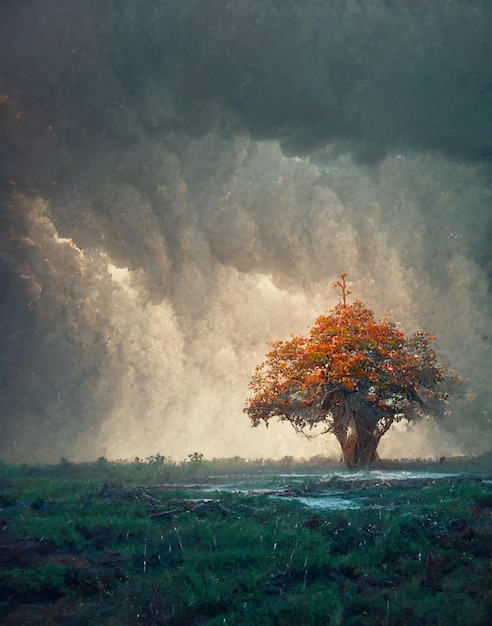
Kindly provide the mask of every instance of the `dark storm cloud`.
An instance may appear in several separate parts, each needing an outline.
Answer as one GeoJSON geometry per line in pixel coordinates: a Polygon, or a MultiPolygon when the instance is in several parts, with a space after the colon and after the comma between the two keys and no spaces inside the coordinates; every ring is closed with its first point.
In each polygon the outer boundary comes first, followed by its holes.
{"type": "Polygon", "coordinates": [[[174,114],[145,120],[148,126],[182,128],[199,135],[219,121],[224,132],[247,132],[256,137],[280,139],[288,153],[306,152],[329,141],[339,143],[341,150],[352,150],[362,159],[380,158],[386,150],[441,150],[456,158],[491,159],[492,152],[492,7],[489,2],[378,0],[361,1],[221,0],[154,1],[88,2],[69,4],[54,0],[17,3],[6,0],[1,4],[2,75],[18,88],[28,74],[30,86],[42,87],[48,91],[37,93],[40,100],[60,94],[69,107],[67,124],[105,124],[101,117],[108,104],[120,98],[135,106],[135,96],[150,75],[165,81],[174,114]]]}
{"type": "Polygon", "coordinates": [[[457,158],[487,159],[492,156],[492,10],[488,2],[408,2],[404,0],[336,1],[214,1],[206,2],[172,2],[140,5],[132,15],[135,27],[126,42],[121,67],[115,70],[131,90],[134,77],[145,71],[141,64],[136,72],[135,64],[143,62],[152,72],[162,73],[172,87],[176,103],[189,128],[198,132],[207,128],[207,115],[212,103],[233,117],[240,130],[258,137],[280,139],[288,152],[306,152],[328,141],[340,141],[342,149],[353,149],[362,159],[380,156],[387,150],[423,149],[442,150],[457,158]]]}
{"type": "Polygon", "coordinates": [[[370,1],[224,2],[190,3],[187,15],[177,23],[162,40],[164,47],[158,58],[175,60],[165,70],[174,85],[177,77],[186,76],[185,86],[179,77],[177,90],[186,99],[185,87],[201,101],[204,95],[226,103],[237,115],[248,131],[256,136],[279,138],[290,152],[308,151],[317,145],[336,140],[360,153],[377,156],[386,150],[422,149],[441,150],[460,158],[490,158],[492,154],[492,9],[489,2],[417,2],[374,0],[370,1]]]}

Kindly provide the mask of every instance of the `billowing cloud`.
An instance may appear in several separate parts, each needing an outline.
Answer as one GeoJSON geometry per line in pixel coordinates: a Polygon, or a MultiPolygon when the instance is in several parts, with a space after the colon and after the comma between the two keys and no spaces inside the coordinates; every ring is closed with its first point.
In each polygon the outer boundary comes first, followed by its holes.
{"type": "Polygon", "coordinates": [[[358,296],[380,315],[391,315],[407,330],[423,327],[439,336],[439,350],[464,379],[464,397],[453,401],[446,424],[386,435],[388,454],[405,456],[479,451],[490,447],[491,306],[492,104],[491,12],[486,3],[447,2],[446,8],[397,1],[343,2],[172,1],[68,4],[60,0],[20,2],[6,1],[1,5],[0,36],[5,54],[1,62],[0,127],[4,141],[0,149],[0,169],[2,236],[0,241],[2,456],[19,459],[95,458],[163,453],[180,459],[196,449],[210,456],[274,456],[337,453],[332,441],[303,442],[283,427],[265,433],[250,428],[242,410],[252,369],[262,359],[268,340],[306,331],[317,315],[337,302],[328,285],[346,270],[358,296]]]}

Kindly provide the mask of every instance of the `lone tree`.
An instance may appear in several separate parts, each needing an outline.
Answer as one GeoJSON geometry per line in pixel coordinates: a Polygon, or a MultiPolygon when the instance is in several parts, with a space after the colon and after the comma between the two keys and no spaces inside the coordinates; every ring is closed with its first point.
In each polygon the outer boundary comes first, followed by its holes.
{"type": "Polygon", "coordinates": [[[271,343],[271,350],[262,364],[257,367],[249,385],[253,393],[244,409],[255,427],[274,418],[290,422],[297,432],[309,437],[327,433],[334,433],[341,446],[345,464],[349,467],[366,466],[379,459],[377,448],[380,440],[393,423],[404,419],[412,423],[427,414],[440,414],[447,396],[447,382],[451,380],[438,365],[436,355],[430,346],[435,337],[418,330],[409,338],[387,318],[376,321],[372,312],[359,301],[347,305],[347,297],[351,291],[346,282],[346,274],[342,274],[340,279],[334,284],[341,296],[341,303],[326,315],[320,316],[307,337],[295,336],[290,340],[271,343]],[[313,429],[320,426],[322,431],[313,435],[313,429]]]}

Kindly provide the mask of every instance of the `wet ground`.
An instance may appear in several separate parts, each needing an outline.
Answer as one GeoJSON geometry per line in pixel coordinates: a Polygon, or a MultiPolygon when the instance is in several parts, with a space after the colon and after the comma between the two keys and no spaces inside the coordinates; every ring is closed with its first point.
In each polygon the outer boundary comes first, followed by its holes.
{"type": "Polygon", "coordinates": [[[246,623],[301,623],[326,624],[325,615],[307,622],[303,617],[316,606],[336,606],[348,620],[364,611],[375,618],[365,623],[381,625],[390,589],[393,615],[410,614],[406,624],[447,623],[482,625],[492,614],[490,559],[492,554],[492,475],[488,465],[463,467],[452,463],[387,463],[368,470],[349,470],[338,464],[306,467],[215,467],[187,464],[177,473],[164,467],[138,466],[28,468],[15,477],[5,474],[1,483],[0,520],[0,622],[12,626],[88,623],[168,623],[174,625],[205,623],[211,617],[242,615],[246,605],[259,616],[246,623]],[[286,599],[291,603],[304,602],[291,622],[265,621],[262,610],[286,599]],[[93,469],[102,477],[80,480],[93,469]],[[215,575],[212,588],[205,587],[211,571],[215,575]],[[129,468],[134,478],[120,479],[129,468]],[[438,600],[443,591],[451,605],[438,600]],[[204,596],[197,605],[197,589],[204,596]]]}

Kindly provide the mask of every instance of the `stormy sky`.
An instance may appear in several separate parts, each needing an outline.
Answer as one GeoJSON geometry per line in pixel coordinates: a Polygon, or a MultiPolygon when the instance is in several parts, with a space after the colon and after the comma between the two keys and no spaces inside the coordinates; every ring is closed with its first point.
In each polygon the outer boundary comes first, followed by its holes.
{"type": "Polygon", "coordinates": [[[195,451],[211,456],[276,457],[338,453],[334,438],[305,442],[284,426],[253,430],[242,412],[252,371],[265,355],[267,341],[307,332],[317,316],[338,302],[330,284],[346,271],[357,296],[380,316],[391,316],[407,332],[421,327],[438,336],[437,350],[463,379],[462,394],[450,402],[447,420],[389,432],[379,446],[383,457],[479,453],[492,448],[491,360],[492,204],[492,4],[486,0],[411,0],[96,0],[0,0],[0,349],[1,457],[18,461],[136,457],[160,453],[180,460],[195,451]]]}

